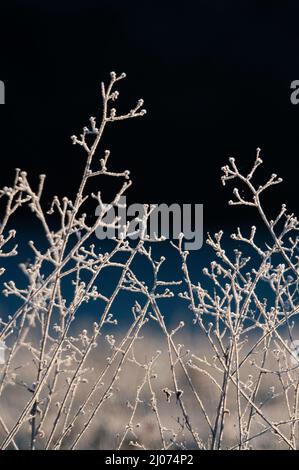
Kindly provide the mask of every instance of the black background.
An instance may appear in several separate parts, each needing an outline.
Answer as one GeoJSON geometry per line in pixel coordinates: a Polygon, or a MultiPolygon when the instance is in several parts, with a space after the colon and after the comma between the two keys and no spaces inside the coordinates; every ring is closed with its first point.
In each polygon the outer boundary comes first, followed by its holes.
{"type": "MultiPolygon", "coordinates": [[[[131,169],[134,184],[129,197],[138,202],[182,202],[205,203],[205,224],[218,227],[237,219],[242,222],[251,218],[252,212],[226,207],[230,194],[220,183],[221,167],[231,155],[237,157],[242,168],[248,169],[254,158],[256,146],[261,147],[265,166],[264,175],[275,172],[284,178],[284,184],[269,193],[268,202],[272,207],[286,201],[293,211],[297,206],[297,166],[299,150],[299,107],[290,103],[290,83],[299,78],[299,4],[296,0],[233,1],[205,0],[189,1],[53,0],[33,1],[1,1],[0,14],[0,78],[6,84],[6,104],[0,107],[0,153],[1,163],[0,184],[10,184],[15,166],[27,170],[35,183],[38,173],[47,173],[46,202],[53,194],[74,195],[84,163],[84,151],[71,145],[70,135],[79,133],[91,115],[95,115],[100,108],[100,81],[109,78],[109,71],[126,72],[128,77],[120,86],[119,110],[127,111],[140,97],[144,98],[148,113],[144,118],[115,124],[108,130],[102,148],[111,148],[111,163],[113,170],[131,169]]],[[[111,181],[106,181],[105,187],[109,194],[111,181]]]]}

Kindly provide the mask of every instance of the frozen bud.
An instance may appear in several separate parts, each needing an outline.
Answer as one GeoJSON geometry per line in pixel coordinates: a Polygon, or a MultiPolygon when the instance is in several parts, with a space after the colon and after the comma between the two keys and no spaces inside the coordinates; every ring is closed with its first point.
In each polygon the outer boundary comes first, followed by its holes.
{"type": "Polygon", "coordinates": [[[112,93],[111,96],[112,101],[114,101],[118,98],[119,94],[119,93],[120,92],[116,91],[112,93]]]}

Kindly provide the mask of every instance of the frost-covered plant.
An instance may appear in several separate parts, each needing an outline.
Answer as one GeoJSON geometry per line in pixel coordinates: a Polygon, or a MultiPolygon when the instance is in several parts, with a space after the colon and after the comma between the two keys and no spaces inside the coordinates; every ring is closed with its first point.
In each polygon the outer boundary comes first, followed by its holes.
{"type": "Polygon", "coordinates": [[[298,281],[299,265],[298,256],[299,228],[298,219],[292,214],[288,214],[284,203],[275,220],[269,220],[261,204],[261,195],[268,188],[281,182],[274,173],[265,184],[256,187],[252,181],[257,169],[262,163],[260,156],[260,149],[257,149],[256,159],[250,172],[246,176],[240,172],[234,158],[229,159],[229,165],[223,167],[222,183],[225,185],[228,180],[236,180],[246,186],[250,195],[247,200],[241,196],[238,188],[234,188],[235,199],[228,201],[230,205],[252,206],[258,211],[271,236],[272,243],[259,243],[256,239],[256,226],[251,227],[248,235],[244,235],[240,229],[231,235],[232,239],[249,247],[254,256],[254,263],[250,265],[251,257],[243,255],[239,249],[235,249],[233,257],[228,255],[222,245],[223,231],[218,232],[213,237],[209,234],[207,242],[214,250],[219,261],[213,261],[209,268],[204,268],[204,274],[210,278],[214,289],[204,289],[201,283],[194,284],[190,278],[187,263],[188,254],[178,247],[183,263],[184,278],[189,289],[180,295],[187,300],[195,316],[194,322],[204,333],[214,354],[213,365],[198,356],[189,362],[190,366],[203,373],[201,364],[208,365],[221,373],[221,379],[215,385],[219,391],[219,401],[213,422],[206,417],[211,433],[211,449],[220,449],[224,438],[226,417],[234,412],[237,432],[235,448],[246,449],[252,441],[265,434],[271,432],[273,442],[275,437],[289,449],[295,449],[298,444],[298,393],[299,389],[298,358],[296,351],[296,331],[294,335],[296,316],[299,312],[298,299],[298,281]],[[268,402],[276,400],[273,412],[280,417],[275,419],[268,411],[268,402]],[[268,387],[268,396],[261,398],[261,390],[265,382],[268,387]],[[231,393],[235,395],[235,406],[228,405],[231,393]],[[264,283],[269,284],[269,291],[265,290],[264,283]],[[252,371],[248,376],[248,364],[252,371]]]}
{"type": "MultiPolygon", "coordinates": [[[[45,175],[41,176],[37,190],[33,189],[25,172],[17,171],[13,187],[0,190],[0,197],[5,206],[0,228],[0,258],[14,257],[17,253],[18,246],[12,244],[17,232],[7,229],[11,218],[19,207],[27,204],[43,228],[47,247],[38,241],[29,241],[33,260],[20,266],[27,280],[25,288],[12,280],[4,281],[3,295],[19,299],[20,305],[8,318],[1,318],[0,338],[7,346],[7,357],[0,370],[0,424],[1,448],[57,449],[104,448],[213,449],[243,449],[266,447],[296,449],[298,445],[299,362],[296,352],[296,316],[298,312],[298,221],[283,205],[275,220],[269,220],[261,203],[261,193],[281,181],[274,173],[264,185],[256,187],[253,182],[256,171],[262,162],[259,148],[251,171],[243,176],[233,158],[223,169],[222,183],[232,179],[246,186],[248,197],[242,197],[238,188],[233,191],[235,198],[230,204],[255,207],[273,240],[262,243],[257,239],[255,226],[245,235],[239,228],[230,238],[246,247],[243,255],[239,249],[230,254],[223,248],[223,232],[218,232],[206,240],[218,256],[200,277],[200,282],[194,281],[189,268],[189,253],[183,249],[183,233],[178,243],[171,243],[182,267],[170,280],[165,278],[166,256],[156,258],[151,240],[143,236],[132,242],[129,224],[121,229],[121,238],[112,240],[107,252],[101,249],[95,235],[98,226],[106,229],[119,227],[119,217],[108,223],[105,216],[111,207],[117,207],[131,183],[129,170],[117,172],[108,169],[109,151],[98,157],[99,147],[105,127],[111,123],[144,115],[143,99],[127,114],[119,115],[112,104],[120,96],[113,86],[126,76],[112,73],[109,86],[102,85],[103,110],[100,122],[93,116],[78,138],[72,135],[73,144],[81,146],[86,155],[85,167],[75,200],[54,197],[49,211],[43,209],[42,197],[45,175]],[[104,203],[102,193],[88,193],[87,182],[100,176],[116,177],[120,182],[118,192],[109,204],[104,203]],[[175,297],[181,302],[183,319],[172,325],[167,320],[167,300],[175,297]],[[92,223],[84,211],[91,200],[98,209],[92,223]],[[126,315],[121,327],[113,310],[120,305],[126,315]],[[92,304],[96,305],[97,315],[96,322],[83,308],[92,304]],[[145,265],[151,269],[151,280],[144,280],[143,269],[145,265]],[[186,332],[190,315],[193,333],[186,332]],[[189,309],[184,313],[185,302],[189,309]]],[[[153,207],[145,206],[143,219],[136,220],[141,226],[141,234],[153,207]]]]}

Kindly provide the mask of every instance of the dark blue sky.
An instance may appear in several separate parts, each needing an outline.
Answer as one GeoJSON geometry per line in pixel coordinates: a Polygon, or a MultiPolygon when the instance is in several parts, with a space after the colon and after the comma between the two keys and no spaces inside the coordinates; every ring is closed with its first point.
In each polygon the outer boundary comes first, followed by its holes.
{"type": "Polygon", "coordinates": [[[288,202],[295,211],[297,206],[297,179],[299,106],[290,104],[290,82],[299,78],[299,30],[297,24],[299,5],[296,1],[174,1],[74,1],[24,1],[1,2],[0,61],[0,79],[6,83],[7,104],[0,109],[0,148],[2,167],[0,183],[6,183],[16,165],[34,174],[48,173],[48,197],[54,193],[65,194],[74,190],[78,182],[82,161],[81,153],[70,144],[69,135],[78,132],[97,111],[99,104],[99,83],[111,70],[126,71],[129,77],[121,86],[120,106],[124,109],[143,96],[149,113],[144,119],[119,125],[108,133],[105,145],[111,148],[116,169],[130,168],[134,181],[131,197],[143,202],[190,202],[205,203],[205,219],[217,226],[237,217],[245,219],[252,217],[225,206],[230,194],[222,189],[219,181],[220,169],[229,156],[238,156],[244,168],[248,168],[258,145],[262,148],[266,172],[278,172],[286,181],[279,190],[270,194],[269,205],[288,202]]]}

